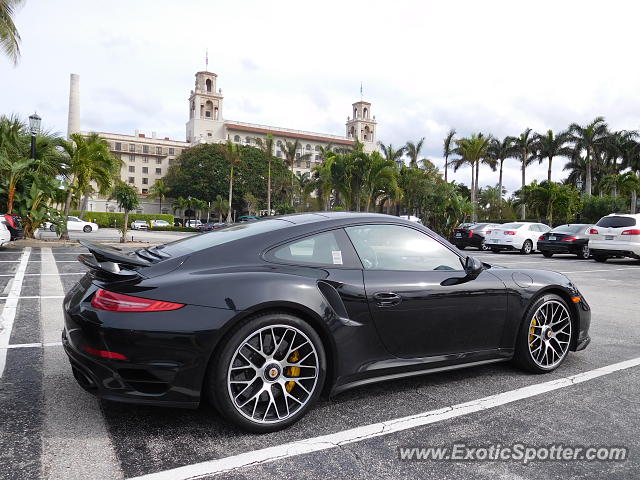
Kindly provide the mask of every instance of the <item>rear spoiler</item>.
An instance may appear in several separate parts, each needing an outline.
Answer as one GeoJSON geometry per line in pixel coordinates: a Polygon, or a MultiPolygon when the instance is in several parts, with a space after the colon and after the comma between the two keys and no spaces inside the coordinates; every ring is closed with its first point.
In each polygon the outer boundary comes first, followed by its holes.
{"type": "Polygon", "coordinates": [[[78,256],[78,260],[89,268],[106,272],[112,274],[123,276],[134,276],[138,273],[132,270],[137,267],[147,267],[153,264],[139,257],[135,257],[124,254],[120,248],[94,244],[90,242],[80,241],[79,243],[90,251],[90,254],[82,254],[78,256]]]}

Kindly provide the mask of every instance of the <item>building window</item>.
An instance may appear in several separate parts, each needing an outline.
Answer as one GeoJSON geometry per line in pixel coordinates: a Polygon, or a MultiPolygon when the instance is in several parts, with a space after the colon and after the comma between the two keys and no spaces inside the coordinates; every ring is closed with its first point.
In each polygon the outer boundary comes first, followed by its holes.
{"type": "Polygon", "coordinates": [[[279,147],[283,147],[281,146],[283,145],[281,140],[278,140],[277,142],[277,146],[279,147]]]}
{"type": "Polygon", "coordinates": [[[212,133],[210,132],[207,133],[208,137],[212,137],[212,133]]]}
{"type": "Polygon", "coordinates": [[[144,195],[148,194],[148,189],[142,189],[142,194],[144,195]]]}
{"type": "Polygon", "coordinates": [[[147,185],[148,183],[148,178],[144,177],[143,179],[142,177],[142,184],[147,185]]]}
{"type": "Polygon", "coordinates": [[[170,147],[169,150],[169,155],[174,155],[174,148],[170,147]]]}
{"type": "Polygon", "coordinates": [[[175,161],[175,159],[169,159],[169,165],[173,165],[175,161]]]}
{"type": "Polygon", "coordinates": [[[135,144],[129,144],[129,150],[130,152],[134,152],[136,151],[136,147],[135,144]]]}
{"type": "Polygon", "coordinates": [[[235,135],[234,138],[234,142],[239,143],[241,140],[239,135],[235,135]]]}
{"type": "Polygon", "coordinates": [[[296,162],[296,167],[300,168],[301,166],[301,160],[298,159],[296,162]]]}
{"type": "Polygon", "coordinates": [[[129,161],[131,162],[135,162],[135,155],[129,155],[129,161]]]}
{"type": "Polygon", "coordinates": [[[129,166],[129,171],[130,173],[134,173],[135,171],[135,166],[129,166]]]}
{"type": "Polygon", "coordinates": [[[149,146],[147,145],[143,145],[143,153],[149,153],[149,146]]]}
{"type": "Polygon", "coordinates": [[[128,183],[133,184],[134,182],[134,177],[128,177],[128,183]]]}
{"type": "Polygon", "coordinates": [[[318,145],[315,146],[315,151],[318,152],[322,151],[321,150],[321,147],[318,145]]]}
{"type": "Polygon", "coordinates": [[[297,152],[296,155],[296,159],[300,159],[301,155],[300,152],[297,152]]]}
{"type": "Polygon", "coordinates": [[[160,168],[156,168],[155,171],[156,174],[161,175],[162,169],[160,168]]]}
{"type": "Polygon", "coordinates": [[[148,156],[144,156],[143,159],[143,163],[147,163],[149,162],[149,158],[148,156]]]}
{"type": "Polygon", "coordinates": [[[116,151],[120,151],[122,148],[122,144],[120,142],[116,142],[115,145],[115,149],[116,151]]]}
{"type": "Polygon", "coordinates": [[[278,158],[282,158],[282,153],[279,149],[276,153],[276,155],[278,158]]]}
{"type": "Polygon", "coordinates": [[[158,146],[157,148],[156,146],[156,154],[158,155],[162,155],[163,151],[162,153],[162,147],[158,146]]]}
{"type": "Polygon", "coordinates": [[[305,150],[311,150],[311,145],[309,144],[307,144],[305,148],[305,150]]]}
{"type": "Polygon", "coordinates": [[[309,169],[311,168],[311,163],[312,162],[308,161],[306,163],[306,168],[309,169]]]}
{"type": "Polygon", "coordinates": [[[245,143],[247,144],[251,144],[251,138],[247,136],[246,138],[245,136],[245,143]]]}
{"type": "Polygon", "coordinates": [[[144,174],[148,174],[148,169],[149,171],[148,167],[142,167],[142,173],[144,174]]]}
{"type": "Polygon", "coordinates": [[[158,158],[156,160],[156,164],[162,164],[162,159],[158,158]]]}
{"type": "Polygon", "coordinates": [[[318,154],[315,155],[315,160],[318,161],[320,161],[320,155],[318,154]]]}

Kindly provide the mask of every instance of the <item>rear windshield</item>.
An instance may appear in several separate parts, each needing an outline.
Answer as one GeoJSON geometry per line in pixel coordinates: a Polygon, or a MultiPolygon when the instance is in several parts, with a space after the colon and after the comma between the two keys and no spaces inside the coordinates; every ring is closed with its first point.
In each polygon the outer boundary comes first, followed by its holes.
{"type": "Polygon", "coordinates": [[[524,224],[520,223],[508,223],[500,226],[500,228],[515,229],[521,228],[520,227],[524,224]]]}
{"type": "Polygon", "coordinates": [[[551,232],[556,233],[570,234],[574,234],[579,232],[582,230],[586,229],[587,225],[575,224],[577,225],[565,225],[559,226],[553,229],[551,232]]]}
{"type": "Polygon", "coordinates": [[[251,222],[245,222],[236,224],[207,233],[199,234],[167,244],[161,247],[162,252],[174,256],[186,254],[203,250],[215,246],[252,236],[287,227],[293,225],[289,222],[284,220],[274,219],[267,219],[251,222]]]}
{"type": "Polygon", "coordinates": [[[636,222],[635,218],[631,217],[623,216],[608,216],[603,218],[595,225],[602,227],[620,228],[625,227],[635,226],[636,222]]]}

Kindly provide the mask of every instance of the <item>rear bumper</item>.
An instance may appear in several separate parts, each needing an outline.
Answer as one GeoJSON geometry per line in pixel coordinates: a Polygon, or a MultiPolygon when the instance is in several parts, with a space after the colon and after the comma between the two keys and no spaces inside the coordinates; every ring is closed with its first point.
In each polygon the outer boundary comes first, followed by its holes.
{"type": "Polygon", "coordinates": [[[489,249],[510,250],[519,250],[522,248],[522,244],[501,243],[497,243],[487,242],[486,245],[489,249]]]}
{"type": "Polygon", "coordinates": [[[596,254],[610,256],[617,256],[637,258],[640,257],[640,243],[636,242],[620,241],[592,240],[590,242],[590,248],[593,254],[596,254]]]}
{"type": "Polygon", "coordinates": [[[473,247],[480,248],[484,239],[483,238],[465,237],[460,238],[452,237],[451,242],[457,247],[473,247]]]}
{"type": "Polygon", "coordinates": [[[538,241],[537,245],[537,249],[542,252],[561,253],[577,253],[581,251],[583,245],[576,245],[566,242],[563,243],[559,242],[548,242],[538,241]]]}

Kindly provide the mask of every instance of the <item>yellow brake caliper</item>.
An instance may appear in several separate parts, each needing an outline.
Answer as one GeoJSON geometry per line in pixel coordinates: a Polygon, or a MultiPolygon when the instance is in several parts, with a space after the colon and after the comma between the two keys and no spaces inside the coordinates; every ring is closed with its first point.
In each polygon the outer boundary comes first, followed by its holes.
{"type": "Polygon", "coordinates": [[[531,326],[529,332],[529,338],[530,346],[532,346],[535,339],[535,327],[537,324],[537,322],[535,318],[533,318],[531,324],[531,326]]]}
{"type": "MultiPolygon", "coordinates": [[[[286,370],[285,374],[289,377],[300,377],[300,367],[289,366],[286,370]]],[[[300,360],[300,355],[298,350],[295,350],[290,356],[288,360],[289,363],[294,363],[300,360]]],[[[295,381],[287,381],[285,384],[286,391],[289,393],[291,392],[295,385],[295,381]]]]}

